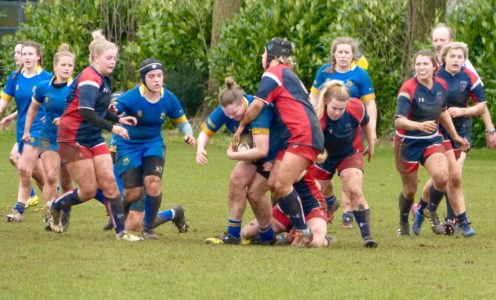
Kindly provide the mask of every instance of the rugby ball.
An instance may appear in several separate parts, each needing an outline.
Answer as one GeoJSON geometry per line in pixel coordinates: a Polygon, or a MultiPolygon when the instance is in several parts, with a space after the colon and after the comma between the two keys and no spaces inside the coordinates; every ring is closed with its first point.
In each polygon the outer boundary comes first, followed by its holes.
{"type": "Polygon", "coordinates": [[[251,134],[252,133],[245,133],[243,134],[242,134],[238,143],[236,143],[234,149],[235,147],[236,152],[242,152],[253,148],[254,146],[253,138],[251,134]]]}

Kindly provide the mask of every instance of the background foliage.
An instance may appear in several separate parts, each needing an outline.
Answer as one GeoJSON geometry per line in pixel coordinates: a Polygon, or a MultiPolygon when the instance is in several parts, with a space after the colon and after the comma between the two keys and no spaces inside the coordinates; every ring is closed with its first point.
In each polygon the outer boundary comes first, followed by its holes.
{"type": "MultiPolygon", "coordinates": [[[[114,89],[130,89],[140,80],[136,71],[139,62],[152,55],[162,61],[166,70],[166,86],[180,97],[189,116],[194,115],[202,105],[215,106],[216,100],[206,96],[209,75],[220,84],[227,75],[233,76],[248,93],[254,93],[262,72],[261,57],[263,47],[272,36],[285,36],[295,43],[296,72],[309,89],[319,66],[328,61],[330,44],[335,37],[348,35],[357,39],[370,64],[369,71],[375,87],[380,117],[378,128],[380,135],[384,136],[393,133],[392,118],[394,113],[396,94],[402,82],[401,58],[404,50],[407,7],[407,0],[352,0],[348,1],[332,0],[294,0],[290,1],[274,0],[244,0],[238,14],[224,25],[216,48],[210,49],[213,0],[155,0],[139,1],[95,0],[91,1],[45,0],[34,6],[28,2],[26,6],[26,22],[19,27],[15,40],[32,39],[40,42],[44,46],[47,70],[51,70],[51,58],[61,42],[69,42],[78,56],[77,72],[87,64],[90,31],[100,28],[113,40],[119,42],[121,59],[113,76],[114,89]]],[[[496,66],[494,47],[496,22],[494,0],[478,0],[474,1],[457,1],[449,10],[449,16],[439,15],[438,20],[448,23],[455,30],[457,39],[468,43],[471,51],[470,57],[483,79],[489,101],[496,97],[496,80],[490,75],[496,66]]],[[[0,51],[0,65],[9,70],[13,68],[12,51],[0,51]]],[[[474,128],[474,142],[480,146],[484,144],[483,127],[477,119],[474,128]]],[[[15,43],[13,36],[4,36],[1,42],[2,49],[13,49],[15,43]]],[[[431,48],[429,32],[425,32],[425,39],[414,46],[418,49],[431,48]]],[[[496,112],[494,105],[490,105],[492,113],[496,112]]]]}

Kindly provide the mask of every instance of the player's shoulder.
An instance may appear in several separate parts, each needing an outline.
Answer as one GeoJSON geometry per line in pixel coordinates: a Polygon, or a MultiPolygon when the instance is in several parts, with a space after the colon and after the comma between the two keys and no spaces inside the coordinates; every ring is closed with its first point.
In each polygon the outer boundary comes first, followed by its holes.
{"type": "Polygon", "coordinates": [[[327,64],[323,64],[318,70],[318,73],[324,73],[322,72],[329,73],[329,71],[333,64],[331,63],[325,63],[327,64]]]}
{"type": "Polygon", "coordinates": [[[101,85],[103,81],[103,76],[98,73],[93,67],[89,66],[82,71],[78,77],[78,81],[79,83],[86,82],[90,81],[95,82],[99,85],[101,85]]]}

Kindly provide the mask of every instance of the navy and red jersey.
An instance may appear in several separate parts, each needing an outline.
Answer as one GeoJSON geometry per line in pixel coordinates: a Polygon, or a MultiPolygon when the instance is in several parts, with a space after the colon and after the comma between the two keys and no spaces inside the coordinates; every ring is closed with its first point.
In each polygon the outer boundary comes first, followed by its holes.
{"type": "Polygon", "coordinates": [[[288,143],[290,144],[310,146],[322,152],[323,147],[323,135],[315,112],[309,100],[307,91],[297,76],[292,71],[289,67],[283,64],[267,68],[263,75],[256,96],[266,102],[274,104],[274,112],[276,121],[281,128],[282,134],[288,133],[290,137],[288,143]]]}
{"type": "MultiPolygon", "coordinates": [[[[452,76],[443,66],[437,75],[437,76],[445,80],[448,86],[447,105],[449,107],[457,107],[461,108],[468,107],[470,99],[476,104],[479,103],[486,102],[486,99],[483,86],[478,76],[474,73],[465,67],[463,67],[459,72],[452,76]]],[[[467,120],[470,118],[463,116],[453,119],[455,127],[460,126],[467,120]]]]}
{"type": "Polygon", "coordinates": [[[91,124],[83,119],[79,111],[80,108],[93,110],[99,117],[105,118],[111,98],[111,82],[109,78],[101,75],[92,67],[88,65],[75,79],[71,85],[69,95],[66,100],[64,113],[61,118],[58,132],[57,141],[67,143],[77,143],[85,147],[92,147],[105,141],[102,136],[102,129],[91,124]]]}
{"type": "MultiPolygon", "coordinates": [[[[405,117],[409,120],[418,122],[431,121],[439,121],[440,114],[447,108],[447,85],[445,81],[438,77],[434,77],[432,89],[430,89],[419,82],[416,77],[406,80],[400,89],[397,101],[395,117],[405,117]]],[[[437,131],[431,134],[416,130],[397,129],[396,133],[402,137],[415,138],[427,138],[439,135],[437,131]]]]}
{"type": "Polygon", "coordinates": [[[368,115],[363,104],[359,99],[351,98],[348,102],[344,113],[339,119],[334,121],[329,118],[325,112],[321,120],[321,124],[324,135],[324,142],[325,148],[329,157],[338,158],[346,157],[357,152],[363,152],[363,141],[360,126],[364,126],[368,123],[369,119],[368,115]]]}

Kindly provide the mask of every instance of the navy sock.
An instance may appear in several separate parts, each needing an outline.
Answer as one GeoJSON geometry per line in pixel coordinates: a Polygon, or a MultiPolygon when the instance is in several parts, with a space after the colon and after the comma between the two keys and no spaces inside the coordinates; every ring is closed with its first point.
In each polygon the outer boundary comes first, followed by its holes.
{"type": "Polygon", "coordinates": [[[82,203],[78,196],[77,191],[78,193],[78,189],[76,188],[77,189],[73,189],[73,191],[65,193],[65,194],[61,196],[52,203],[52,208],[59,211],[63,209],[65,207],[69,207],[75,205],[77,205],[82,203]]]}
{"type": "Polygon", "coordinates": [[[125,221],[124,211],[120,196],[118,196],[114,198],[109,198],[105,201],[105,205],[107,209],[108,214],[114,226],[115,232],[119,233],[125,229],[124,223],[125,221]]]}
{"type": "Polygon", "coordinates": [[[422,214],[423,214],[424,211],[427,207],[429,203],[426,202],[422,199],[424,198],[420,198],[419,202],[418,203],[418,212],[422,214]]]}
{"type": "Polygon", "coordinates": [[[25,204],[21,203],[22,202],[17,202],[14,208],[16,210],[22,215],[24,212],[25,208],[25,204]]]}
{"type": "Polygon", "coordinates": [[[152,228],[158,213],[162,200],[162,193],[161,193],[157,196],[151,196],[147,195],[145,199],[145,220],[147,220],[144,225],[144,230],[146,231],[151,229],[152,228]]]}
{"type": "Polygon", "coordinates": [[[399,198],[400,221],[402,223],[408,223],[408,219],[409,213],[414,201],[413,199],[408,199],[405,197],[404,197],[403,193],[400,193],[399,198]]]}
{"type": "Polygon", "coordinates": [[[101,203],[105,205],[105,201],[106,199],[104,195],[102,190],[101,189],[97,189],[96,194],[94,198],[95,199],[101,203]]]}
{"type": "Polygon", "coordinates": [[[468,223],[468,220],[466,212],[464,212],[462,213],[457,216],[456,217],[456,222],[459,224],[468,223]]]}
{"type": "Polygon", "coordinates": [[[30,197],[32,197],[36,196],[36,194],[34,188],[32,188],[30,192],[30,197]]]}
{"type": "Polygon", "coordinates": [[[428,206],[428,210],[431,212],[435,212],[437,210],[438,206],[445,194],[445,192],[439,191],[432,185],[430,189],[430,201],[428,206]]]}
{"type": "Polygon", "coordinates": [[[360,229],[361,235],[363,239],[370,238],[370,209],[366,209],[366,210],[353,211],[356,221],[360,229]]]}
{"type": "Polygon", "coordinates": [[[171,220],[172,220],[175,214],[172,208],[158,213],[156,218],[153,224],[153,228],[154,228],[171,220]]]}
{"type": "Polygon", "coordinates": [[[455,214],[450,202],[449,201],[448,195],[446,193],[446,203],[447,215],[447,219],[450,220],[454,220],[455,218],[455,214]]]}
{"type": "Polygon", "coordinates": [[[232,236],[239,239],[240,237],[241,225],[242,221],[240,220],[235,220],[229,219],[228,222],[227,232],[232,236]]]}
{"type": "Polygon", "coordinates": [[[296,191],[294,189],[286,196],[281,198],[277,201],[282,211],[287,215],[288,215],[291,220],[292,224],[295,229],[300,231],[308,229],[308,227],[305,222],[303,210],[299,197],[296,191]]]}
{"type": "Polygon", "coordinates": [[[344,211],[342,214],[342,222],[345,223],[352,223],[353,221],[354,212],[352,211],[344,211]]]}
{"type": "Polygon", "coordinates": [[[259,237],[262,242],[269,242],[274,240],[275,235],[271,224],[265,228],[259,227],[258,233],[259,237]]]}
{"type": "Polygon", "coordinates": [[[333,196],[330,196],[325,199],[326,201],[327,208],[328,210],[331,209],[337,200],[338,199],[334,196],[336,195],[331,195],[333,196]]]}

